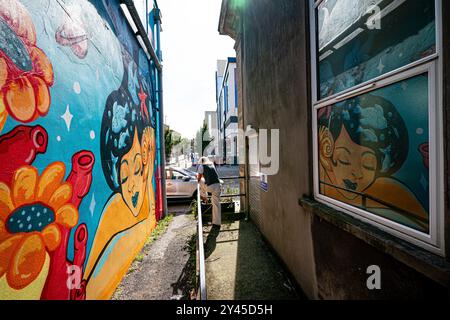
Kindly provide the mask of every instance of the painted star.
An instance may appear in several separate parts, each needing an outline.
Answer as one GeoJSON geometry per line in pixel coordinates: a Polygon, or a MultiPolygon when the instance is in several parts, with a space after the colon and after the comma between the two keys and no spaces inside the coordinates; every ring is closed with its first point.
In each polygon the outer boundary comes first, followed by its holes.
{"type": "Polygon", "coordinates": [[[422,173],[420,180],[420,184],[422,185],[423,189],[425,189],[426,190],[429,184],[429,183],[425,176],[422,173]]]}
{"type": "Polygon", "coordinates": [[[380,60],[377,68],[381,75],[381,72],[382,74],[385,67],[384,64],[383,65],[381,58],[380,60]]]}
{"type": "Polygon", "coordinates": [[[70,131],[71,122],[73,118],[73,114],[70,113],[70,109],[69,105],[67,105],[66,110],[66,112],[60,117],[65,121],[68,131],[70,131]]]}
{"type": "Polygon", "coordinates": [[[89,209],[91,213],[91,216],[95,215],[94,214],[95,209],[96,205],[95,194],[93,194],[92,199],[90,204],[89,209]]]}
{"type": "Polygon", "coordinates": [[[138,95],[141,102],[141,110],[140,110],[143,117],[145,116],[147,119],[148,120],[149,120],[149,116],[148,111],[146,105],[146,100],[148,96],[143,90],[141,86],[140,88],[140,91],[138,95]]]}

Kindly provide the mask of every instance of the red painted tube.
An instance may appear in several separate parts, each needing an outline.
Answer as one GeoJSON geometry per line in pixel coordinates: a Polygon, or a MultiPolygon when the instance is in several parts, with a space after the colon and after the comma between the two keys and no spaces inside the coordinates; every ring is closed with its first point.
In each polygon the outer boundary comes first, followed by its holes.
{"type": "Polygon", "coordinates": [[[156,173],[156,191],[155,198],[156,204],[155,209],[156,221],[160,221],[163,217],[163,207],[162,203],[163,203],[161,183],[161,171],[160,166],[157,166],[156,173]]]}
{"type": "Polygon", "coordinates": [[[68,183],[72,184],[73,190],[72,203],[78,208],[83,198],[88,194],[92,181],[92,172],[95,161],[95,158],[92,152],[86,151],[81,151],[73,156],[72,161],[72,170],[67,179],[68,183]]]}
{"type": "MultiPolygon", "coordinates": [[[[74,258],[73,265],[80,269],[78,270],[83,270],[84,263],[86,258],[86,249],[88,238],[88,232],[86,224],[81,224],[77,229],[75,233],[74,240],[74,258]]],[[[79,287],[75,288],[70,291],[70,300],[86,300],[86,281],[82,280],[79,287]]]]}
{"type": "Polygon", "coordinates": [[[48,141],[48,136],[46,130],[40,126],[17,126],[11,131],[0,137],[0,181],[5,183],[11,185],[13,176],[16,170],[23,166],[32,164],[38,154],[46,152],[48,141]]]}
{"type": "MultiPolygon", "coordinates": [[[[49,273],[41,298],[44,300],[57,300],[80,299],[85,299],[85,284],[82,280],[82,271],[86,255],[86,249],[88,234],[86,225],[82,224],[77,229],[75,233],[74,244],[74,261],[72,262],[67,259],[67,250],[71,229],[60,227],[62,237],[60,246],[51,254],[51,261],[49,273]],[[71,267],[75,271],[74,283],[69,280],[71,267]],[[74,288],[70,287],[69,284],[77,284],[77,281],[79,286],[74,288]]],[[[73,193],[72,202],[78,209],[82,200],[89,192],[92,181],[92,171],[95,160],[94,155],[88,151],[83,151],[74,155],[72,159],[72,170],[68,177],[67,181],[73,186],[73,193]]]]}

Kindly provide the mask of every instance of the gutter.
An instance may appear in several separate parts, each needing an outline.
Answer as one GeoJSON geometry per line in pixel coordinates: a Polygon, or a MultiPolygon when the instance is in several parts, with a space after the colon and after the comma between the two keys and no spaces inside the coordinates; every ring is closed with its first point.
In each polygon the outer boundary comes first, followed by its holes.
{"type": "Polygon", "coordinates": [[[120,4],[125,4],[138,30],[135,35],[141,37],[148,52],[158,71],[162,71],[162,65],[159,57],[156,53],[153,47],[148,38],[146,30],[141,21],[138,13],[134,5],[133,0],[120,0],[120,4]]]}
{"type": "MultiPolygon", "coordinates": [[[[163,92],[163,72],[162,67],[158,70],[158,80],[157,78],[158,85],[158,102],[159,112],[160,134],[160,145],[161,159],[160,163],[161,167],[160,169],[161,171],[160,175],[162,192],[163,206],[163,216],[167,216],[168,212],[167,198],[166,193],[166,182],[165,175],[166,157],[164,129],[164,115],[163,92]]],[[[154,10],[156,25],[157,26],[156,35],[157,52],[158,62],[162,59],[160,32],[161,34],[161,15],[160,10],[157,5],[156,0],[155,3],[156,7],[154,10]]]]}

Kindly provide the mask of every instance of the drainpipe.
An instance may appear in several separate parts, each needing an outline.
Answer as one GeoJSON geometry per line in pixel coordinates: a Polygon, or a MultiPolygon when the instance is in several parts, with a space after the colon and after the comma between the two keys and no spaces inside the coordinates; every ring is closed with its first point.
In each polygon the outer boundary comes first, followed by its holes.
{"type": "MultiPolygon", "coordinates": [[[[121,0],[120,2],[121,6],[125,5],[137,29],[136,36],[140,35],[145,46],[148,52],[158,71],[162,71],[162,66],[160,62],[161,60],[157,55],[150,41],[146,35],[147,33],[146,29],[143,25],[138,13],[134,5],[133,0],[121,0]]],[[[157,5],[156,6],[156,10],[159,12],[157,5]]],[[[158,14],[159,18],[161,16],[158,14]]]]}
{"type": "MultiPolygon", "coordinates": [[[[164,118],[163,95],[163,69],[159,67],[158,72],[158,92],[159,112],[160,134],[161,165],[161,182],[163,205],[163,214],[165,217],[168,213],[168,210],[166,192],[165,165],[165,151],[164,128],[164,118]]],[[[156,54],[159,61],[162,61],[161,43],[160,39],[161,27],[161,13],[155,0],[154,16],[156,24],[156,54]]]]}

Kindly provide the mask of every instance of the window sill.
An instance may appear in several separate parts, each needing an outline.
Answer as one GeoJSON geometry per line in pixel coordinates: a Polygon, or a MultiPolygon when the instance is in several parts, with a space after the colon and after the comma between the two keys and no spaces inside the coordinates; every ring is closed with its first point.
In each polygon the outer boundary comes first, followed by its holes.
{"type": "Polygon", "coordinates": [[[443,258],[433,254],[425,250],[389,234],[369,224],[363,222],[344,213],[327,206],[308,197],[304,197],[299,200],[299,204],[306,210],[310,211],[321,219],[326,221],[338,228],[350,233],[361,240],[410,267],[421,273],[444,286],[450,287],[450,263],[443,258]]]}

